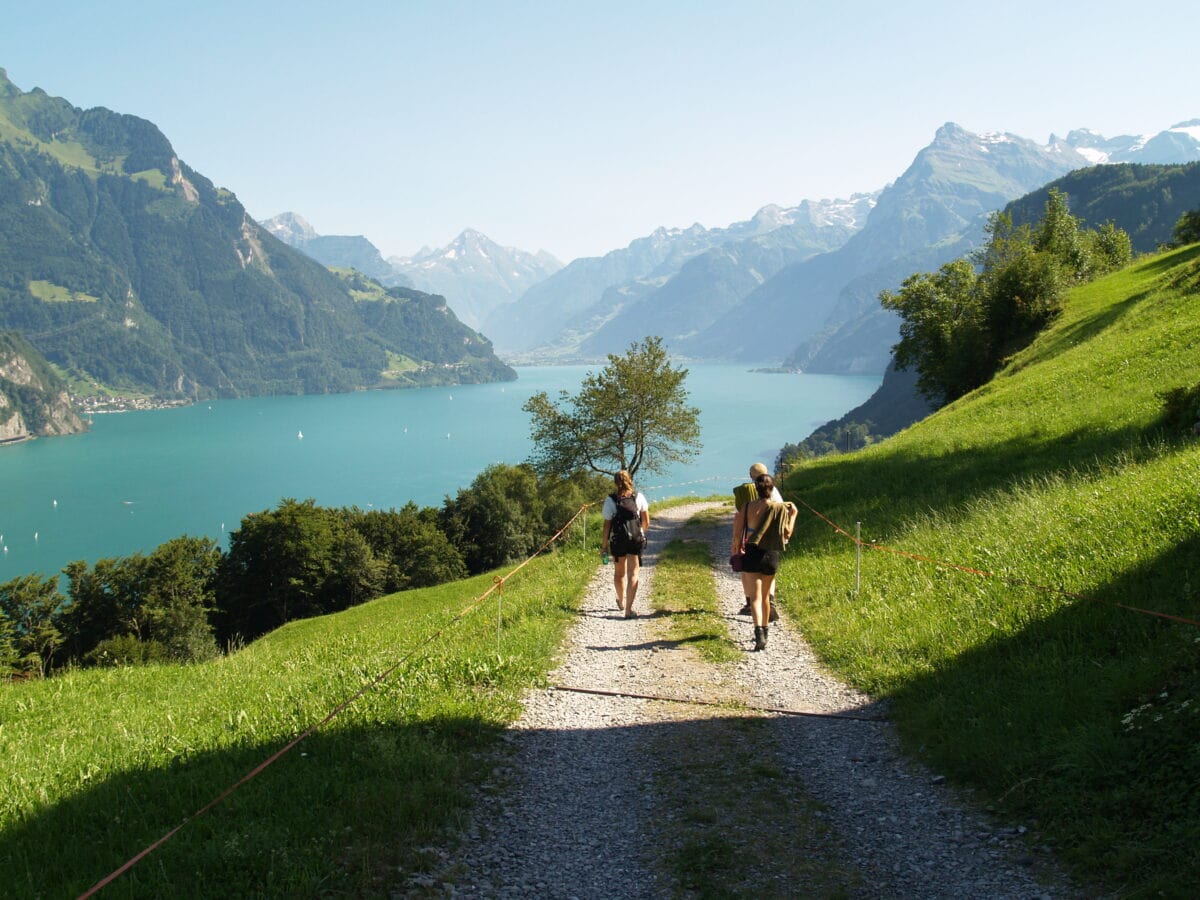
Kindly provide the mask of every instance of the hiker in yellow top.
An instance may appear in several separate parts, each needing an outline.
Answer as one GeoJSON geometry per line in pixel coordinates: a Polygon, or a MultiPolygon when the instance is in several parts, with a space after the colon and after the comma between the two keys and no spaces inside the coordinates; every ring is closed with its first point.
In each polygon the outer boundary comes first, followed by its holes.
{"type": "MultiPolygon", "coordinates": [[[[738,486],[733,489],[735,504],[734,541],[731,547],[731,555],[741,553],[743,549],[741,544],[736,540],[740,528],[744,527],[744,522],[739,523],[738,517],[743,516],[746,505],[757,498],[754,479],[760,475],[769,474],[767,466],[760,462],[756,462],[749,469],[750,481],[738,486]]],[[[742,580],[746,603],[737,614],[749,616],[752,614],[752,594],[754,587],[754,577],[749,573],[743,573],[742,580]]],[[[778,622],[779,616],[776,606],[774,586],[770,596],[770,607],[769,622],[778,622]]],[[[783,503],[783,497],[775,487],[770,499],[783,503]]]]}
{"type": "Polygon", "coordinates": [[[794,503],[771,500],[775,487],[770,474],[762,474],[754,478],[757,498],[746,505],[743,513],[735,522],[735,545],[745,547],[743,564],[743,582],[748,574],[753,582],[752,616],[754,624],[754,650],[758,651],[766,649],[768,636],[771,592],[780,563],[780,557],[792,535],[798,511],[794,503]]]}

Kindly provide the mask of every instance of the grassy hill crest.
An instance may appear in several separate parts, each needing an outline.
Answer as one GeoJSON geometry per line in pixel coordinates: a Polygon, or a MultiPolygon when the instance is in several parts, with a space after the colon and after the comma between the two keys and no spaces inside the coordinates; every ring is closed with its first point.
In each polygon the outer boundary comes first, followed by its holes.
{"type": "Polygon", "coordinates": [[[1164,428],[1163,391],[1200,385],[1200,245],[1147,258],[1131,268],[1074,290],[1062,317],[987,384],[881,444],[852,455],[813,461],[788,478],[785,488],[851,531],[861,521],[865,541],[995,574],[983,577],[887,552],[866,552],[861,594],[854,595],[854,545],[815,517],[803,518],[779,593],[794,600],[806,634],[832,667],[859,687],[892,700],[898,723],[911,745],[948,774],[977,788],[1006,815],[1035,819],[1078,870],[1135,891],[1173,895],[1200,876],[1190,845],[1200,827],[1200,802],[1193,787],[1200,770],[1195,738],[1200,721],[1200,628],[1119,608],[1117,604],[1200,620],[1200,442],[1187,428],[1164,428]]]}

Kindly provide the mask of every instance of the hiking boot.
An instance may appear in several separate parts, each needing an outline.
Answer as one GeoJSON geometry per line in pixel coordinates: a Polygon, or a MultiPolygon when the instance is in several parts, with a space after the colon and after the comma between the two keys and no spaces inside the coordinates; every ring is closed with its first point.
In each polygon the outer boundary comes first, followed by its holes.
{"type": "Polygon", "coordinates": [[[772,623],[779,621],[779,616],[776,605],[773,602],[770,607],[769,622],[772,623]]]}
{"type": "Polygon", "coordinates": [[[746,604],[738,611],[738,615],[748,616],[752,614],[751,604],[749,600],[747,600],[746,604]]]}
{"type": "Polygon", "coordinates": [[[754,651],[758,651],[765,650],[767,641],[766,632],[766,628],[762,626],[755,626],[754,631],[754,651]]]}

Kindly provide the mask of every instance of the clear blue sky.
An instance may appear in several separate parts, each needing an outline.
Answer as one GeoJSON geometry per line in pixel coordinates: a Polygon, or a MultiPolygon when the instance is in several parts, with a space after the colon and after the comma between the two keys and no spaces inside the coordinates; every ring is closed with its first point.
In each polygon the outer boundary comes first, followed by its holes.
{"type": "Polygon", "coordinates": [[[23,91],[40,87],[81,107],[103,106],[156,122],[186,163],[236,194],[259,220],[290,209],[306,217],[321,234],[365,234],[386,256],[444,244],[469,226],[505,245],[551,252],[563,260],[606,253],[662,225],[716,227],[747,218],[768,202],[783,205],[877,189],[898,176],[945,121],[976,131],[1007,131],[1040,141],[1084,126],[1107,135],[1153,133],[1200,114],[1200,57],[1195,0],[1156,2],[865,2],[484,2],[206,0],[200,3],[69,0],[13,1],[0,16],[0,65],[23,91]]]}

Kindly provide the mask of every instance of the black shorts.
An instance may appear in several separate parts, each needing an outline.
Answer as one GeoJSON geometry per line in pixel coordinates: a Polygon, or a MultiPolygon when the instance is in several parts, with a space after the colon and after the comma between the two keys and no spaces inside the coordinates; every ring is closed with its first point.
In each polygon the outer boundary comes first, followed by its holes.
{"type": "Polygon", "coordinates": [[[637,556],[640,565],[642,561],[642,554],[644,550],[644,543],[642,549],[631,549],[624,545],[618,546],[610,542],[609,549],[610,556],[614,559],[620,559],[630,555],[637,556]]]}
{"type": "Polygon", "coordinates": [[[780,563],[780,552],[776,550],[772,551],[765,551],[755,544],[747,544],[745,551],[742,572],[772,576],[777,574],[780,563]]]}
{"type": "Polygon", "coordinates": [[[627,535],[624,530],[618,530],[615,524],[608,538],[609,555],[615,559],[619,559],[628,555],[636,555],[640,561],[647,542],[644,533],[639,533],[635,536],[627,535]]]}

